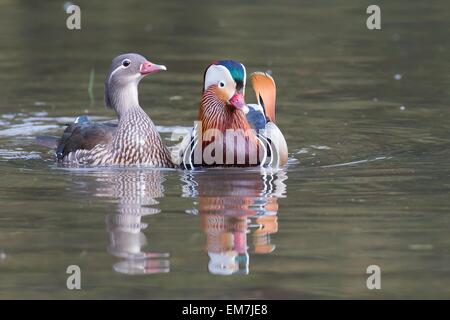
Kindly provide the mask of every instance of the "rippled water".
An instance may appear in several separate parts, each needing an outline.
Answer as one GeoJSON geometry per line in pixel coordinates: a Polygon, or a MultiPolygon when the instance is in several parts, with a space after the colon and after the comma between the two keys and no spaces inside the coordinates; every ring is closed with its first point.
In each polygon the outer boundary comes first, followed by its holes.
{"type": "MultiPolygon", "coordinates": [[[[82,31],[67,31],[62,1],[40,2],[15,2],[2,0],[0,10],[0,298],[430,298],[450,297],[450,205],[449,194],[450,64],[450,7],[445,1],[429,3],[382,3],[382,31],[368,31],[365,26],[365,3],[314,1],[241,2],[130,1],[78,2],[82,9],[82,31]],[[251,169],[213,169],[190,172],[136,168],[63,168],[54,163],[52,152],[34,144],[36,134],[60,135],[66,123],[87,112],[95,121],[115,117],[102,106],[102,83],[110,61],[118,52],[138,51],[153,61],[167,65],[169,70],[142,81],[140,88],[140,102],[158,126],[168,144],[171,131],[189,127],[196,118],[203,71],[208,62],[225,57],[243,61],[248,71],[271,70],[278,85],[278,123],[287,137],[291,158],[286,168],[274,172],[251,169]],[[66,267],[78,264],[82,271],[82,291],[69,291],[66,287],[66,267]],[[367,290],[367,266],[380,265],[382,275],[382,290],[367,290]],[[92,96],[88,92],[89,82],[93,81],[92,96]]],[[[249,88],[246,100],[253,101],[249,88]]]]}

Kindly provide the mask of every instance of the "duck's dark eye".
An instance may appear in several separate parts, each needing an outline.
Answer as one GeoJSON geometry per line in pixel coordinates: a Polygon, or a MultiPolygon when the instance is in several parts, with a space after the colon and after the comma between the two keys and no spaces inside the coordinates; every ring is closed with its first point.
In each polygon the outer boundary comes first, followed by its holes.
{"type": "Polygon", "coordinates": [[[219,87],[221,88],[225,87],[225,83],[222,81],[219,82],[219,87]]]}
{"type": "Polygon", "coordinates": [[[128,67],[130,65],[131,61],[127,59],[123,61],[122,64],[124,67],[128,67]]]}

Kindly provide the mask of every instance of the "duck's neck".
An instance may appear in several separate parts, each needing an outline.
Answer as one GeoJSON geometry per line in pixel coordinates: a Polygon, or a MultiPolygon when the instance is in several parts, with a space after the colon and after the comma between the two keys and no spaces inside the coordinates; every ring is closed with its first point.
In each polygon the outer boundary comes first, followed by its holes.
{"type": "Polygon", "coordinates": [[[118,117],[119,121],[130,112],[134,112],[137,110],[142,110],[139,104],[138,91],[137,84],[131,83],[123,87],[118,88],[109,94],[109,98],[111,106],[116,112],[118,117]]]}
{"type": "Polygon", "coordinates": [[[234,107],[228,105],[220,99],[217,96],[213,90],[208,89],[203,92],[199,113],[199,120],[202,121],[202,128],[203,132],[210,129],[220,130],[224,134],[228,129],[235,130],[240,129],[250,133],[251,127],[249,124],[243,111],[235,109],[234,107]]]}
{"type": "Polygon", "coordinates": [[[151,163],[160,166],[172,166],[170,159],[170,154],[163,142],[158,131],[150,118],[139,105],[137,87],[136,85],[129,85],[128,87],[117,89],[110,96],[111,107],[115,109],[119,120],[118,127],[112,143],[112,147],[115,152],[116,162],[125,163],[151,163]]]}
{"type": "Polygon", "coordinates": [[[199,113],[199,118],[202,123],[202,141],[201,146],[204,151],[212,142],[217,148],[217,143],[222,143],[223,151],[223,162],[217,163],[220,164],[250,166],[258,164],[262,157],[259,153],[260,148],[256,134],[249,124],[243,111],[235,109],[219,99],[213,91],[208,89],[203,93],[199,113]],[[220,131],[222,137],[217,137],[218,131],[220,131]]]}

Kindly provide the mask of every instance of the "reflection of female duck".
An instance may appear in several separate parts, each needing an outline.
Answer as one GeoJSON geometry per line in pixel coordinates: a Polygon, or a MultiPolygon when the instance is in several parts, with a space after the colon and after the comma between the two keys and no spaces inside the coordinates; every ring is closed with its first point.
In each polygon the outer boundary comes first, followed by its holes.
{"type": "Polygon", "coordinates": [[[183,186],[184,196],[198,198],[198,206],[196,210],[200,215],[202,229],[206,236],[206,248],[210,261],[208,265],[209,271],[214,274],[228,275],[237,273],[248,274],[249,270],[249,259],[247,239],[247,235],[252,228],[252,241],[255,253],[271,253],[276,247],[270,243],[270,235],[278,231],[277,215],[278,207],[278,198],[284,196],[286,187],[283,181],[287,178],[283,170],[275,173],[262,173],[258,171],[210,170],[205,172],[184,172],[185,185],[183,186]],[[217,181],[221,181],[220,188],[217,188],[217,181]]]}
{"type": "Polygon", "coordinates": [[[164,196],[164,190],[163,185],[164,177],[163,172],[155,170],[151,171],[147,170],[144,171],[140,170],[126,169],[128,170],[103,172],[98,175],[97,181],[101,182],[101,187],[97,188],[97,196],[118,198],[118,206],[117,213],[109,214],[106,219],[107,229],[110,235],[110,244],[108,248],[108,252],[115,256],[126,259],[115,264],[113,269],[118,272],[132,274],[136,274],[169,272],[169,261],[165,258],[169,257],[168,253],[161,253],[143,252],[141,248],[147,244],[147,240],[145,236],[141,231],[147,227],[147,224],[141,222],[142,216],[159,213],[160,209],[152,206],[159,204],[156,199],[164,196]]]}

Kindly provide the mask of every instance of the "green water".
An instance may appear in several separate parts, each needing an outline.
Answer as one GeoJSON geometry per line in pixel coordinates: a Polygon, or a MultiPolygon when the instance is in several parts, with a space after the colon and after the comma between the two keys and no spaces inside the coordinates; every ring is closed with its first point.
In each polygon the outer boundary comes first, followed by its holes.
{"type": "MultiPolygon", "coordinates": [[[[368,1],[76,1],[82,12],[81,31],[67,31],[63,1],[22,1],[0,0],[0,298],[221,298],[450,298],[450,165],[450,75],[450,5],[444,1],[379,1],[382,11],[382,31],[369,31],[366,27],[368,1]],[[245,63],[248,72],[271,70],[278,86],[278,123],[288,141],[290,156],[288,167],[276,173],[257,170],[212,169],[192,173],[175,170],[123,169],[69,169],[56,166],[50,151],[34,144],[34,136],[44,134],[58,135],[75,116],[86,113],[98,120],[115,116],[102,105],[103,81],[112,58],[120,52],[139,52],[154,62],[167,65],[169,71],[146,78],[140,85],[140,103],[168,138],[176,126],[189,127],[196,118],[204,68],[214,59],[232,58],[245,63]],[[77,264],[82,271],[81,291],[71,291],[66,288],[66,267],[77,264]],[[366,289],[366,267],[377,264],[381,269],[381,290],[366,289]]],[[[253,99],[248,88],[247,101],[253,99]]]]}

